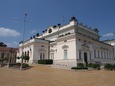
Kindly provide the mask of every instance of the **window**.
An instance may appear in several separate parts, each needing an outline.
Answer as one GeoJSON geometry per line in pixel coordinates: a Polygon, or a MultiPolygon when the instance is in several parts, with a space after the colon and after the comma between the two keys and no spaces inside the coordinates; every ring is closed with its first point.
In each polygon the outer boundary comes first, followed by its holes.
{"type": "Polygon", "coordinates": [[[51,53],[51,59],[54,59],[54,53],[51,53]]]}
{"type": "Polygon", "coordinates": [[[29,56],[29,50],[27,53],[27,56],[29,56]]]}
{"type": "Polygon", "coordinates": [[[96,50],[94,50],[94,58],[96,58],[96,50]]]}
{"type": "Polygon", "coordinates": [[[83,59],[81,57],[82,52],[81,54],[81,51],[79,51],[79,59],[83,59]]]}
{"type": "Polygon", "coordinates": [[[106,55],[104,51],[104,58],[106,58],[106,55]]]}
{"type": "Polygon", "coordinates": [[[45,59],[45,53],[40,53],[40,60],[41,60],[45,59]]]}
{"type": "Polygon", "coordinates": [[[42,53],[40,53],[40,60],[42,60],[42,53]]]}
{"type": "Polygon", "coordinates": [[[107,59],[109,56],[108,51],[107,53],[107,59]]]}
{"type": "Polygon", "coordinates": [[[43,59],[45,59],[45,53],[43,53],[43,59]]]}
{"type": "Polygon", "coordinates": [[[99,49],[98,51],[98,58],[100,58],[99,49]]]}
{"type": "Polygon", "coordinates": [[[64,50],[64,59],[67,59],[67,50],[64,50]]]}
{"type": "Polygon", "coordinates": [[[89,55],[90,57],[90,61],[91,59],[91,53],[89,55]]]}
{"type": "Polygon", "coordinates": [[[7,53],[7,58],[9,58],[9,53],[7,53]]]}
{"type": "Polygon", "coordinates": [[[101,58],[103,58],[103,52],[101,50],[101,58]]]}

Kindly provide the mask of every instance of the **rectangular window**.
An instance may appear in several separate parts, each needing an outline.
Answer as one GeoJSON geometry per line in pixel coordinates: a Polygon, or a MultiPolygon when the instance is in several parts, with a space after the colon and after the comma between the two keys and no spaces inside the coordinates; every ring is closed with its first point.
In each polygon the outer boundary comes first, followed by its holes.
{"type": "Polygon", "coordinates": [[[90,57],[90,61],[91,59],[91,53],[89,55],[90,57]]]}
{"type": "Polygon", "coordinates": [[[45,53],[43,53],[43,59],[45,59],[45,53]]]}
{"type": "Polygon", "coordinates": [[[81,59],[81,51],[79,51],[79,59],[81,59]]]}
{"type": "Polygon", "coordinates": [[[9,58],[9,53],[7,53],[7,58],[9,58]]]}
{"type": "Polygon", "coordinates": [[[96,58],[96,50],[94,50],[94,58],[96,58]]]}
{"type": "Polygon", "coordinates": [[[54,53],[51,53],[51,59],[54,59],[54,53]]]}
{"type": "Polygon", "coordinates": [[[105,51],[104,53],[104,58],[106,58],[105,51]]]}
{"type": "Polygon", "coordinates": [[[40,53],[40,60],[42,60],[42,53],[40,53]]]}
{"type": "Polygon", "coordinates": [[[107,60],[109,56],[108,55],[108,51],[107,54],[107,60]]]}
{"type": "Polygon", "coordinates": [[[98,58],[100,58],[99,49],[98,51],[98,58]]]}
{"type": "Polygon", "coordinates": [[[103,52],[101,50],[101,58],[103,58],[103,52]]]}
{"type": "Polygon", "coordinates": [[[67,59],[67,50],[64,50],[64,59],[67,59]]]}

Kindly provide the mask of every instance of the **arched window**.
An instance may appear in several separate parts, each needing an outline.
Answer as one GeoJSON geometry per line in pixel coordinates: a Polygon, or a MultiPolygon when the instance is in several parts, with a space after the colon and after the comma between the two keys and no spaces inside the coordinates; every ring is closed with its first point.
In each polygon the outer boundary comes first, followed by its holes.
{"type": "Polygon", "coordinates": [[[67,49],[65,49],[64,52],[64,59],[67,59],[68,55],[67,49]]]}
{"type": "Polygon", "coordinates": [[[27,53],[27,56],[29,56],[29,50],[27,53]]]}
{"type": "Polygon", "coordinates": [[[26,56],[27,55],[25,51],[25,55],[23,56],[26,56]]]}
{"type": "Polygon", "coordinates": [[[62,46],[64,57],[64,59],[67,59],[68,57],[68,50],[69,46],[67,45],[63,45],[65,46],[62,46]]]}

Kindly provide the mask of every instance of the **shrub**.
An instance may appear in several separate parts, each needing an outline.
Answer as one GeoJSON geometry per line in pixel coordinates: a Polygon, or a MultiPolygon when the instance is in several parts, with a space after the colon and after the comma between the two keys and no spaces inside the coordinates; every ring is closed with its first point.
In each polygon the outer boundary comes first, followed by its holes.
{"type": "Polygon", "coordinates": [[[99,71],[100,67],[100,64],[94,64],[93,67],[94,69],[98,69],[99,71]]]}
{"type": "Polygon", "coordinates": [[[77,67],[84,67],[84,64],[82,63],[77,63],[77,67]]]}
{"type": "Polygon", "coordinates": [[[111,65],[113,64],[107,64],[103,67],[107,70],[115,70],[115,64],[111,65]]]}
{"type": "Polygon", "coordinates": [[[53,64],[53,60],[49,59],[45,59],[47,60],[38,60],[38,64],[53,64]]]}
{"type": "Polygon", "coordinates": [[[24,60],[29,60],[29,56],[24,56],[24,60]]]}
{"type": "Polygon", "coordinates": [[[85,70],[89,68],[85,67],[73,67],[70,69],[81,70],[85,70]]]}
{"type": "Polygon", "coordinates": [[[104,67],[106,70],[111,70],[112,66],[112,64],[105,64],[104,67]]]}
{"type": "Polygon", "coordinates": [[[94,63],[90,63],[89,62],[88,67],[100,70],[100,64],[94,63]]]}
{"type": "Polygon", "coordinates": [[[70,69],[81,70],[85,70],[89,68],[85,67],[83,63],[77,63],[77,67],[73,67],[70,69]]]}
{"type": "Polygon", "coordinates": [[[26,68],[30,66],[29,65],[25,63],[23,63],[22,66],[22,68],[26,68]]]}
{"type": "Polygon", "coordinates": [[[114,71],[115,69],[115,65],[114,63],[112,68],[113,68],[114,71]]]}
{"type": "Polygon", "coordinates": [[[16,63],[17,66],[20,66],[22,64],[20,63],[16,63]]]}
{"type": "MultiPolygon", "coordinates": [[[[26,68],[30,66],[29,65],[25,63],[23,63],[22,66],[22,68],[26,68]]],[[[21,66],[21,63],[16,63],[17,66],[21,66]]]]}
{"type": "Polygon", "coordinates": [[[93,68],[94,64],[93,63],[89,63],[88,66],[88,67],[93,68]]]}

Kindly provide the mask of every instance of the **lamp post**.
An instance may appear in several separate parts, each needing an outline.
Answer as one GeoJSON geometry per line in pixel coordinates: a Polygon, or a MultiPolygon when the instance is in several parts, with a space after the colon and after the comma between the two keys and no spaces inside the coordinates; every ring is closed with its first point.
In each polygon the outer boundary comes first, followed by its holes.
{"type": "Polygon", "coordinates": [[[23,36],[22,49],[22,54],[21,63],[20,70],[22,70],[23,61],[24,53],[23,54],[24,47],[24,43],[25,35],[26,23],[27,13],[25,13],[24,22],[24,27],[23,36]]]}

